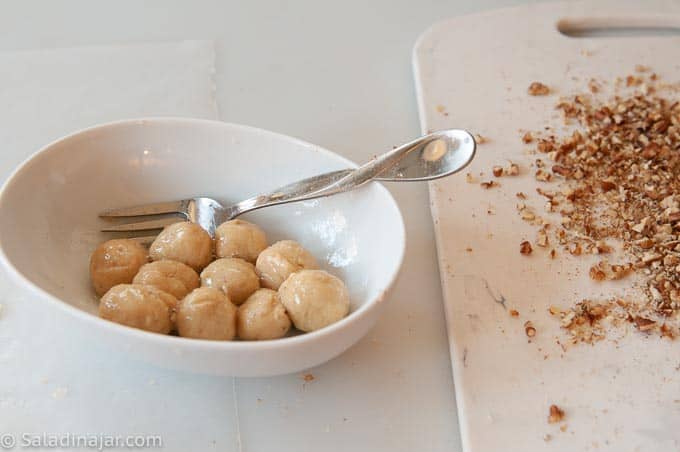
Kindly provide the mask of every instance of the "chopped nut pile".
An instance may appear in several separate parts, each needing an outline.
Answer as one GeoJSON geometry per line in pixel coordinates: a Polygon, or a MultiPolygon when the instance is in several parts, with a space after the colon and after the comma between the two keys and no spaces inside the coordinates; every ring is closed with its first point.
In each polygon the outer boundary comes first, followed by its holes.
{"type": "MultiPolygon", "coordinates": [[[[604,255],[612,252],[614,243],[629,262],[613,264],[604,259],[590,268],[589,276],[596,281],[620,280],[634,274],[642,280],[640,299],[623,301],[615,299],[597,303],[585,299],[567,312],[560,312],[562,325],[581,341],[591,342],[604,336],[599,320],[607,316],[626,319],[642,332],[659,331],[664,336],[672,336],[677,333],[669,326],[671,320],[680,318],[680,104],[676,90],[660,84],[655,74],[637,75],[620,80],[628,89],[605,102],[594,96],[601,85],[594,80],[588,81],[589,92],[561,99],[557,105],[572,133],[560,137],[539,132],[524,132],[521,138],[524,143],[534,143],[536,153],[542,156],[534,161],[535,179],[540,183],[537,193],[547,199],[545,211],[560,213],[560,226],[552,229],[555,242],[575,256],[586,254],[604,255]]],[[[549,244],[548,229],[544,223],[535,242],[543,248],[549,244]]],[[[535,213],[524,205],[519,213],[524,220],[534,223],[535,213]]],[[[531,95],[542,95],[545,85],[533,83],[528,90],[531,95]]],[[[520,252],[525,255],[531,252],[525,240],[520,246],[520,252]]]]}
{"type": "MultiPolygon", "coordinates": [[[[581,300],[565,311],[552,306],[549,313],[560,318],[562,327],[570,333],[573,342],[591,343],[605,338],[605,324],[616,326],[628,323],[639,331],[672,338],[680,334],[680,85],[665,84],[648,68],[636,67],[636,74],[617,79],[613,85],[615,95],[604,101],[606,82],[589,79],[585,92],[560,99],[555,107],[562,113],[567,134],[557,135],[553,126],[537,131],[521,131],[521,142],[532,147],[530,154],[534,155],[531,172],[538,184],[536,191],[545,200],[543,209],[549,216],[541,217],[536,209],[526,204],[527,194],[518,191],[517,211],[522,220],[538,228],[534,244],[545,249],[552,260],[558,256],[556,249],[562,248],[573,256],[600,255],[599,261],[590,267],[588,274],[593,281],[601,282],[623,280],[639,294],[600,300],[581,300]]],[[[494,166],[491,173],[496,177],[519,174],[519,165],[512,163],[510,167],[494,166]]],[[[527,91],[532,96],[547,96],[551,91],[547,85],[534,81],[527,91]]],[[[523,240],[518,249],[526,257],[534,251],[531,241],[523,240]]],[[[486,189],[498,184],[492,180],[481,184],[486,189]]]]}

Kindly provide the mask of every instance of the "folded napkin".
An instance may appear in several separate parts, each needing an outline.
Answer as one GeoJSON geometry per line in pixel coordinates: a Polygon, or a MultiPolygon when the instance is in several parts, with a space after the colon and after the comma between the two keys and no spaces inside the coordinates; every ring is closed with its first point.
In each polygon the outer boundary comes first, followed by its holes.
{"type": "MultiPolygon", "coordinates": [[[[45,433],[162,434],[164,443],[190,450],[192,437],[182,430],[168,431],[167,425],[180,425],[172,414],[143,411],[154,407],[174,413],[201,413],[207,400],[222,400],[223,411],[204,421],[208,431],[222,431],[224,423],[231,424],[231,388],[225,393],[222,380],[202,379],[160,370],[140,363],[129,364],[124,355],[108,354],[76,329],[65,329],[61,317],[34,296],[16,287],[0,270],[0,434],[14,434],[19,442],[23,433],[45,433]],[[176,389],[170,394],[168,386],[176,389]]],[[[0,53],[0,181],[4,181],[16,165],[47,143],[70,132],[102,122],[134,117],[172,115],[215,119],[217,115],[214,91],[214,48],[211,42],[192,41],[119,46],[77,48],[0,53]]]]}

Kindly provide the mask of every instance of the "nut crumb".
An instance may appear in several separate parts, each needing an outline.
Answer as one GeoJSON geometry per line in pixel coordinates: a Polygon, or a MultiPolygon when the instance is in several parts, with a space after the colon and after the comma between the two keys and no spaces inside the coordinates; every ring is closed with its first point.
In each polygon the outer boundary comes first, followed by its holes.
{"type": "Polygon", "coordinates": [[[525,329],[525,333],[527,337],[532,338],[536,335],[536,330],[531,321],[526,321],[524,324],[525,329]]]}
{"type": "Polygon", "coordinates": [[[634,323],[636,327],[639,331],[646,332],[651,330],[655,328],[656,324],[656,322],[650,319],[649,319],[642,317],[638,316],[634,318],[634,323]]]}
{"type": "Polygon", "coordinates": [[[549,308],[549,313],[552,315],[558,315],[562,312],[560,308],[556,306],[552,305],[549,308]]]}
{"type": "Polygon", "coordinates": [[[544,170],[543,168],[540,168],[536,171],[535,176],[536,181],[549,182],[552,180],[552,174],[544,170]]]}
{"type": "Polygon", "coordinates": [[[549,407],[549,411],[548,422],[550,424],[558,423],[562,421],[565,417],[565,413],[561,408],[554,404],[549,407]]]}
{"type": "Polygon", "coordinates": [[[523,255],[529,255],[532,253],[533,249],[530,242],[525,240],[526,241],[521,242],[520,245],[520,253],[523,255]]]}
{"type": "Polygon", "coordinates": [[[485,143],[489,140],[488,139],[480,134],[474,134],[474,137],[476,144],[480,145],[485,143]]]}
{"type": "Polygon", "coordinates": [[[595,79],[591,79],[588,83],[588,89],[589,89],[591,93],[595,94],[599,92],[601,89],[600,84],[595,79]]]}
{"type": "Polygon", "coordinates": [[[575,256],[579,256],[581,255],[583,251],[582,247],[580,243],[576,242],[577,243],[571,243],[569,247],[569,253],[575,256]]]}
{"type": "Polygon", "coordinates": [[[519,167],[516,163],[510,162],[508,166],[504,168],[500,165],[496,165],[492,167],[492,173],[495,177],[508,176],[515,176],[519,175],[520,171],[519,172],[519,167]]]}
{"type": "Polygon", "coordinates": [[[491,189],[491,188],[500,186],[500,184],[492,180],[490,181],[485,181],[480,183],[480,186],[485,189],[491,189]]]}
{"type": "Polygon", "coordinates": [[[510,316],[514,317],[518,317],[519,316],[519,312],[518,311],[514,309],[510,309],[509,312],[510,316]]]}
{"type": "Polygon", "coordinates": [[[531,221],[535,220],[536,216],[535,215],[530,208],[524,207],[518,210],[520,210],[521,217],[523,220],[531,222],[531,221]]]}
{"type": "Polygon", "coordinates": [[[522,137],[522,141],[526,144],[532,143],[534,139],[532,133],[530,132],[526,132],[522,137]]]}
{"type": "Polygon", "coordinates": [[[544,96],[549,94],[550,90],[548,86],[540,82],[535,81],[530,84],[528,88],[528,93],[533,96],[544,96]]]}
{"type": "Polygon", "coordinates": [[[596,281],[613,280],[618,280],[624,278],[632,272],[632,266],[628,265],[610,264],[606,260],[598,263],[590,268],[589,274],[591,278],[596,281]]]}
{"type": "Polygon", "coordinates": [[[504,170],[506,175],[511,176],[516,176],[520,174],[519,166],[515,163],[510,162],[510,163],[509,167],[504,170]]]}
{"type": "Polygon", "coordinates": [[[303,375],[303,380],[306,382],[310,382],[315,380],[315,376],[313,374],[309,373],[303,375]]]}

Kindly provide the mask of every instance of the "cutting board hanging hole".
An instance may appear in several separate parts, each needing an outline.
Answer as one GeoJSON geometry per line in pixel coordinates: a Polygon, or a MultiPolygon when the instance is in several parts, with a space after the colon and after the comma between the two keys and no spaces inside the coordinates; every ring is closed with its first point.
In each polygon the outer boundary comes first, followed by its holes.
{"type": "Polygon", "coordinates": [[[680,17],[674,16],[642,16],[640,17],[575,17],[563,18],[556,23],[557,31],[570,38],[619,38],[647,36],[680,36],[680,17]]]}

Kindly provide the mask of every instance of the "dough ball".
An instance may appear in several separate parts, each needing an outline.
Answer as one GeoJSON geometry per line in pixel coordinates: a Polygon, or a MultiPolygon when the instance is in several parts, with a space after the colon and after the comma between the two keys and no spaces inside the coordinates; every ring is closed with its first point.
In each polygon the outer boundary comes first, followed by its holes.
{"type": "Polygon", "coordinates": [[[290,240],[284,240],[275,243],[263,251],[256,260],[256,267],[263,287],[278,290],[281,284],[292,274],[303,269],[317,269],[318,265],[316,259],[305,249],[297,242],[290,240]]]}
{"type": "Polygon", "coordinates": [[[99,317],[135,328],[157,333],[168,334],[174,327],[174,310],[178,301],[171,295],[152,286],[133,284],[119,284],[110,289],[100,300],[99,309],[99,317]]]}
{"type": "Polygon", "coordinates": [[[235,257],[240,258],[252,263],[255,263],[258,256],[267,246],[267,239],[263,230],[258,225],[241,220],[236,219],[221,224],[216,230],[216,256],[220,258],[229,257],[235,257]]]}
{"type": "Polygon", "coordinates": [[[151,245],[150,250],[151,259],[155,261],[164,259],[178,261],[183,263],[191,267],[198,272],[211,262],[212,258],[212,240],[209,234],[202,227],[197,224],[189,222],[178,222],[170,225],[164,228],[151,245]]]}
{"type": "Polygon", "coordinates": [[[141,244],[134,240],[128,239],[117,239],[104,242],[97,247],[91,256],[89,266],[91,281],[98,296],[101,296],[114,286],[120,284],[126,284],[131,283],[135,275],[142,266],[148,262],[148,252],[141,244]]]}
{"type": "Polygon", "coordinates": [[[281,286],[279,290],[280,299],[296,328],[306,332],[315,331],[333,323],[345,317],[349,311],[349,295],[345,284],[338,278],[322,270],[302,270],[290,276],[281,286]]]}
{"type": "Polygon", "coordinates": [[[256,340],[275,339],[283,337],[289,330],[291,326],[291,322],[282,304],[276,291],[270,289],[262,288],[253,293],[238,309],[237,318],[237,327],[238,335],[241,339],[248,340],[256,340]]]}
{"type": "Polygon", "coordinates": [[[198,274],[192,268],[187,265],[177,261],[165,260],[160,260],[143,265],[132,281],[136,284],[151,285],[172,295],[179,300],[183,298],[189,293],[200,285],[200,279],[198,274]]]}
{"type": "Polygon", "coordinates": [[[230,340],[234,338],[236,333],[236,315],[237,309],[223,292],[214,288],[202,287],[194,290],[182,300],[179,303],[177,311],[177,328],[180,336],[199,339],[222,340],[230,340]]]}
{"type": "Polygon", "coordinates": [[[254,265],[240,258],[221,258],[213,262],[200,273],[202,285],[222,290],[234,304],[239,305],[243,302],[260,287],[259,280],[254,265]]]}

